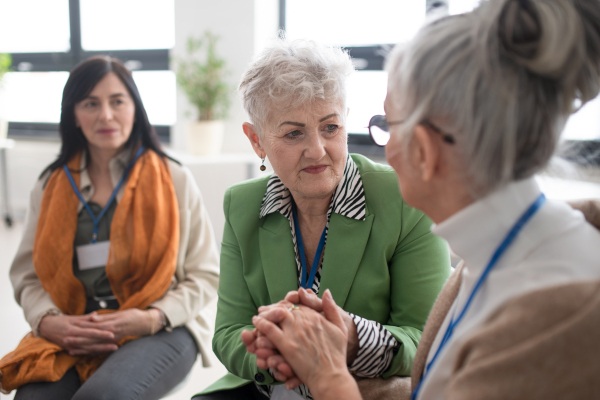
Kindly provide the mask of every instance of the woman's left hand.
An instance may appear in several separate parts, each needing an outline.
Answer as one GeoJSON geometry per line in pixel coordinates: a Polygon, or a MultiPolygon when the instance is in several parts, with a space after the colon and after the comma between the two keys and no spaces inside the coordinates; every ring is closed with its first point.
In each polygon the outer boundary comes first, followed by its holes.
{"type": "MultiPolygon", "coordinates": [[[[251,331],[247,330],[242,332],[241,339],[248,352],[257,355],[256,365],[260,368],[266,370],[270,368],[274,378],[278,381],[285,382],[287,386],[297,387],[303,383],[296,377],[291,368],[279,354],[269,339],[262,335],[255,329],[251,331]]],[[[297,291],[290,291],[283,300],[271,305],[259,307],[258,312],[264,312],[276,308],[281,308],[288,309],[294,304],[299,303],[300,299],[297,291]]]]}
{"type": "Polygon", "coordinates": [[[109,331],[113,333],[115,338],[115,343],[117,343],[122,339],[129,336],[138,336],[151,335],[155,321],[158,321],[158,314],[161,312],[157,309],[141,310],[134,308],[106,314],[97,314],[92,317],[92,323],[95,328],[109,331]],[[158,313],[154,316],[150,313],[158,313]]]}
{"type": "Polygon", "coordinates": [[[356,383],[348,371],[347,364],[346,347],[348,331],[343,318],[344,311],[336,306],[329,290],[324,293],[323,308],[324,315],[302,305],[299,310],[289,310],[281,308],[273,308],[252,319],[256,328],[272,342],[292,368],[298,377],[309,386],[310,390],[316,397],[329,398],[339,398],[338,394],[344,394],[347,399],[360,397],[356,383]],[[280,320],[279,326],[269,320],[280,320]]]}
{"type": "MultiPolygon", "coordinates": [[[[269,313],[269,311],[278,308],[288,309],[295,304],[301,304],[310,308],[318,312],[323,313],[323,301],[311,291],[301,288],[297,291],[292,291],[287,294],[284,300],[269,306],[262,306],[258,308],[259,315],[264,316],[270,315],[270,321],[277,324],[281,321],[274,319],[281,314],[275,313],[269,313]]],[[[358,353],[359,347],[357,330],[354,321],[351,316],[340,307],[336,306],[342,317],[348,332],[347,349],[347,364],[350,366],[354,361],[358,353]]],[[[260,341],[253,343],[257,350],[261,348],[265,349],[265,353],[253,351],[259,358],[256,362],[265,363],[259,359],[261,358],[267,359],[270,355],[267,349],[273,349],[274,347],[268,339],[263,337],[260,341]]]]}

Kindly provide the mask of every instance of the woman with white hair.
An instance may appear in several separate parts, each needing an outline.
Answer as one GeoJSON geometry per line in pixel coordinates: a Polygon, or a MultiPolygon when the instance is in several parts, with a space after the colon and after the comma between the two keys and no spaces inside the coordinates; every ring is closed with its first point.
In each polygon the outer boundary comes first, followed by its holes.
{"type": "Polygon", "coordinates": [[[308,41],[286,42],[281,40],[258,56],[244,74],[239,88],[244,106],[252,122],[244,123],[243,130],[260,159],[268,158],[274,170],[272,175],[233,186],[226,193],[224,203],[226,220],[221,253],[221,277],[213,350],[231,373],[208,389],[198,399],[261,398],[311,398],[304,385],[288,391],[277,382],[295,378],[286,369],[280,370],[275,362],[256,365],[256,357],[245,349],[262,342],[252,330],[252,318],[262,307],[277,303],[288,307],[298,299],[285,295],[301,287],[320,295],[329,288],[343,310],[343,320],[350,334],[347,350],[346,368],[358,378],[390,377],[410,374],[417,345],[428,314],[450,271],[447,244],[430,232],[431,221],[420,212],[406,205],[400,195],[393,170],[359,155],[348,155],[345,123],[347,114],[345,80],[354,69],[347,53],[308,41]]]}
{"type": "MultiPolygon", "coordinates": [[[[448,281],[433,308],[422,337],[413,368],[413,399],[599,399],[600,347],[600,233],[569,205],[544,198],[533,176],[550,162],[566,121],[575,108],[594,98],[600,90],[600,2],[596,0],[489,0],[471,13],[439,19],[426,25],[406,47],[397,47],[388,59],[388,93],[385,103],[387,124],[381,117],[371,122],[388,134],[387,158],[397,173],[405,202],[421,210],[436,223],[432,232],[446,239],[464,263],[448,281]]],[[[324,310],[324,316],[305,306],[271,309],[254,318],[254,324],[276,347],[300,380],[308,385],[315,399],[360,399],[360,393],[345,366],[347,330],[328,292],[321,302],[301,292],[302,300],[324,310]]],[[[269,362],[269,355],[257,348],[258,362],[269,362]]]]}

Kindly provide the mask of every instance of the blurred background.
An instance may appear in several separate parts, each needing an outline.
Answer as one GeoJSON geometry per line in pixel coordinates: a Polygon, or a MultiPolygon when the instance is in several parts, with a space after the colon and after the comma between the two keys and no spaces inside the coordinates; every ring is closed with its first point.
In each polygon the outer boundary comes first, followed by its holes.
{"type": "MultiPolygon", "coordinates": [[[[70,70],[80,61],[92,55],[107,54],[119,58],[131,70],[152,123],[169,153],[191,169],[201,189],[219,242],[223,228],[222,200],[225,189],[232,184],[260,175],[258,161],[240,127],[246,119],[235,91],[240,76],[251,59],[283,30],[288,39],[307,38],[347,48],[358,71],[350,78],[348,91],[350,112],[348,122],[350,151],[364,154],[380,162],[385,162],[383,151],[371,143],[366,127],[371,116],[383,113],[387,77],[383,69],[385,54],[397,43],[412,38],[432,9],[455,14],[471,10],[479,1],[472,0],[131,0],[0,0],[0,53],[10,54],[10,67],[3,77],[0,69],[0,206],[3,220],[0,227],[0,357],[12,350],[29,328],[13,298],[7,272],[21,237],[30,190],[42,169],[56,158],[59,148],[58,128],[62,91],[70,70]],[[220,73],[227,100],[218,117],[220,131],[208,134],[209,145],[199,143],[194,127],[202,111],[187,96],[185,92],[196,88],[177,83],[181,65],[206,62],[208,56],[206,42],[195,55],[188,52],[189,40],[206,38],[207,32],[215,38],[214,53],[223,64],[220,73]]],[[[577,166],[556,169],[538,179],[551,198],[600,197],[598,162],[600,135],[600,100],[595,99],[569,119],[564,136],[570,149],[569,157],[579,161],[577,166]]],[[[191,378],[169,399],[187,399],[222,375],[225,369],[218,364],[209,370],[195,366],[191,378]]]]}

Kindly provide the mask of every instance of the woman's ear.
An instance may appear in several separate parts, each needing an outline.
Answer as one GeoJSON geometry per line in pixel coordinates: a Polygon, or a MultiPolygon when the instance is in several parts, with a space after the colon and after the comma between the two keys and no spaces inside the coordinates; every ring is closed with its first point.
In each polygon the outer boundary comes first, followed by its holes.
{"type": "Polygon", "coordinates": [[[423,125],[417,125],[413,138],[412,149],[411,154],[412,152],[413,165],[418,171],[422,180],[425,182],[430,182],[434,177],[439,167],[440,157],[439,144],[432,136],[423,125]]]}
{"type": "Polygon", "coordinates": [[[245,122],[243,125],[243,130],[250,142],[252,147],[255,152],[261,159],[266,157],[266,153],[260,144],[260,140],[257,132],[254,127],[251,123],[245,122]]]}

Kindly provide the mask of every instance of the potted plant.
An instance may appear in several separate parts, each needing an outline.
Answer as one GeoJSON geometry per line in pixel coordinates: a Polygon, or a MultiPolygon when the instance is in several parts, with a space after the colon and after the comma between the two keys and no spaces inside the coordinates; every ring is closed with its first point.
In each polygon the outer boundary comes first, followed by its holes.
{"type": "MultiPolygon", "coordinates": [[[[10,54],[4,54],[0,53],[0,88],[1,90],[2,79],[5,73],[8,72],[12,62],[10,54]]],[[[8,121],[0,118],[0,142],[6,139],[8,130],[8,121]]]]}
{"type": "Polygon", "coordinates": [[[222,145],[224,133],[224,121],[229,105],[229,88],[224,80],[225,72],[225,60],[216,55],[216,44],[219,38],[207,30],[200,38],[189,37],[187,43],[187,58],[183,60],[177,60],[177,82],[186,94],[189,101],[197,111],[197,118],[195,122],[190,122],[186,128],[187,143],[191,153],[199,155],[213,155],[219,153],[222,145]]]}

